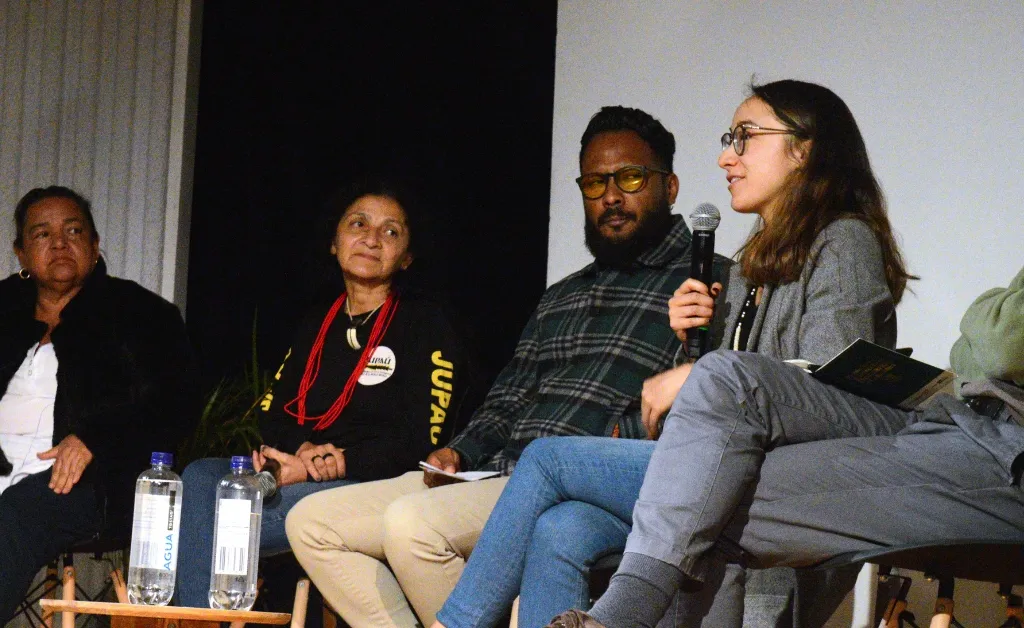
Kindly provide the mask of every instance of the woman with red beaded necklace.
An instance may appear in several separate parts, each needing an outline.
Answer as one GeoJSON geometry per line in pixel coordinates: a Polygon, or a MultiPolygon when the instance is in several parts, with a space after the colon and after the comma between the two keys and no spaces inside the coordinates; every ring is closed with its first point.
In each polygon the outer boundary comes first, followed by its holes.
{"type": "MultiPolygon", "coordinates": [[[[255,469],[271,468],[280,490],[264,501],[260,546],[262,556],[289,550],[284,524],[287,511],[305,495],[355,482],[388,478],[416,468],[417,463],[452,434],[468,388],[469,374],[462,343],[444,306],[416,293],[398,288],[395,281],[413,261],[412,237],[416,230],[403,193],[394,183],[374,179],[353,185],[329,201],[331,239],[328,251],[340,269],[345,291],[311,312],[301,324],[295,340],[262,404],[261,433],[265,445],[252,454],[255,469]]],[[[182,477],[185,484],[177,600],[182,606],[206,606],[212,551],[214,492],[217,480],[228,472],[227,459],[205,459],[189,464],[182,477]]]]}

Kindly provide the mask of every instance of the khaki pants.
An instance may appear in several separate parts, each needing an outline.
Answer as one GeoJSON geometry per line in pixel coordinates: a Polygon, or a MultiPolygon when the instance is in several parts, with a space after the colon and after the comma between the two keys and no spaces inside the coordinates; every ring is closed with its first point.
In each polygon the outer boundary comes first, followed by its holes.
{"type": "Polygon", "coordinates": [[[393,479],[358,484],[319,492],[303,499],[287,514],[286,531],[296,557],[330,605],[352,626],[413,626],[433,624],[437,612],[454,587],[490,513],[507,481],[506,477],[463,483],[429,489],[422,483],[423,474],[417,470],[393,479]]]}

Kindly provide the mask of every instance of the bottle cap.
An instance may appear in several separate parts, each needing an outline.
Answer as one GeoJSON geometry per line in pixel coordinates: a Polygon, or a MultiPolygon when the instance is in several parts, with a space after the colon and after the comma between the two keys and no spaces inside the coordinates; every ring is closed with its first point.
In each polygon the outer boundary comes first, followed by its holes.
{"type": "Polygon", "coordinates": [[[151,457],[151,465],[161,465],[172,466],[173,464],[174,457],[172,453],[162,452],[152,452],[151,457]]]}
{"type": "Polygon", "coordinates": [[[249,456],[233,456],[231,459],[231,466],[232,470],[238,469],[253,470],[252,460],[249,456]]]}

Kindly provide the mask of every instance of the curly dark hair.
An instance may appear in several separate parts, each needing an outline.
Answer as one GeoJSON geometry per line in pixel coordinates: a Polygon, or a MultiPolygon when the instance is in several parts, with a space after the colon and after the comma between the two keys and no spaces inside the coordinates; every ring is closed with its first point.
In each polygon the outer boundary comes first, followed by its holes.
{"type": "Polygon", "coordinates": [[[424,221],[413,193],[409,187],[392,178],[380,175],[369,175],[357,179],[335,191],[325,204],[324,209],[326,235],[328,244],[333,240],[339,223],[350,206],[364,196],[377,196],[389,198],[397,203],[403,209],[409,234],[409,252],[415,255],[419,253],[426,240],[422,231],[424,221]]]}
{"type": "Polygon", "coordinates": [[[365,196],[382,196],[395,201],[403,210],[409,238],[409,251],[417,261],[408,269],[398,272],[393,279],[393,288],[403,292],[412,290],[425,279],[425,267],[428,263],[433,247],[430,212],[420,201],[414,187],[397,176],[373,173],[359,176],[334,191],[322,206],[314,232],[312,248],[306,255],[312,271],[304,281],[308,282],[306,288],[315,298],[330,298],[346,288],[336,260],[323,254],[334,240],[338,225],[348,208],[359,199],[365,196]]]}
{"type": "Polygon", "coordinates": [[[581,162],[585,150],[596,135],[607,132],[618,131],[631,131],[635,133],[649,145],[659,161],[658,166],[671,172],[675,150],[675,142],[673,134],[666,129],[659,120],[639,109],[620,106],[604,106],[591,118],[581,139],[580,158],[581,162]]]}

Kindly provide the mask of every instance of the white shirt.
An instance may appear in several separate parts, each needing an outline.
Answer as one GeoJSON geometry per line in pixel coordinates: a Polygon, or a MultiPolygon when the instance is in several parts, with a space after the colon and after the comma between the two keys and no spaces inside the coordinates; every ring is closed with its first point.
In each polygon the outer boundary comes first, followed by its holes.
{"type": "Polygon", "coordinates": [[[37,343],[28,351],[25,359],[11,380],[4,395],[0,399],[0,447],[14,468],[10,476],[0,477],[0,492],[29,475],[50,469],[53,460],[39,460],[35,454],[52,448],[54,421],[53,409],[57,386],[57,359],[51,342],[41,346],[37,343]]]}

